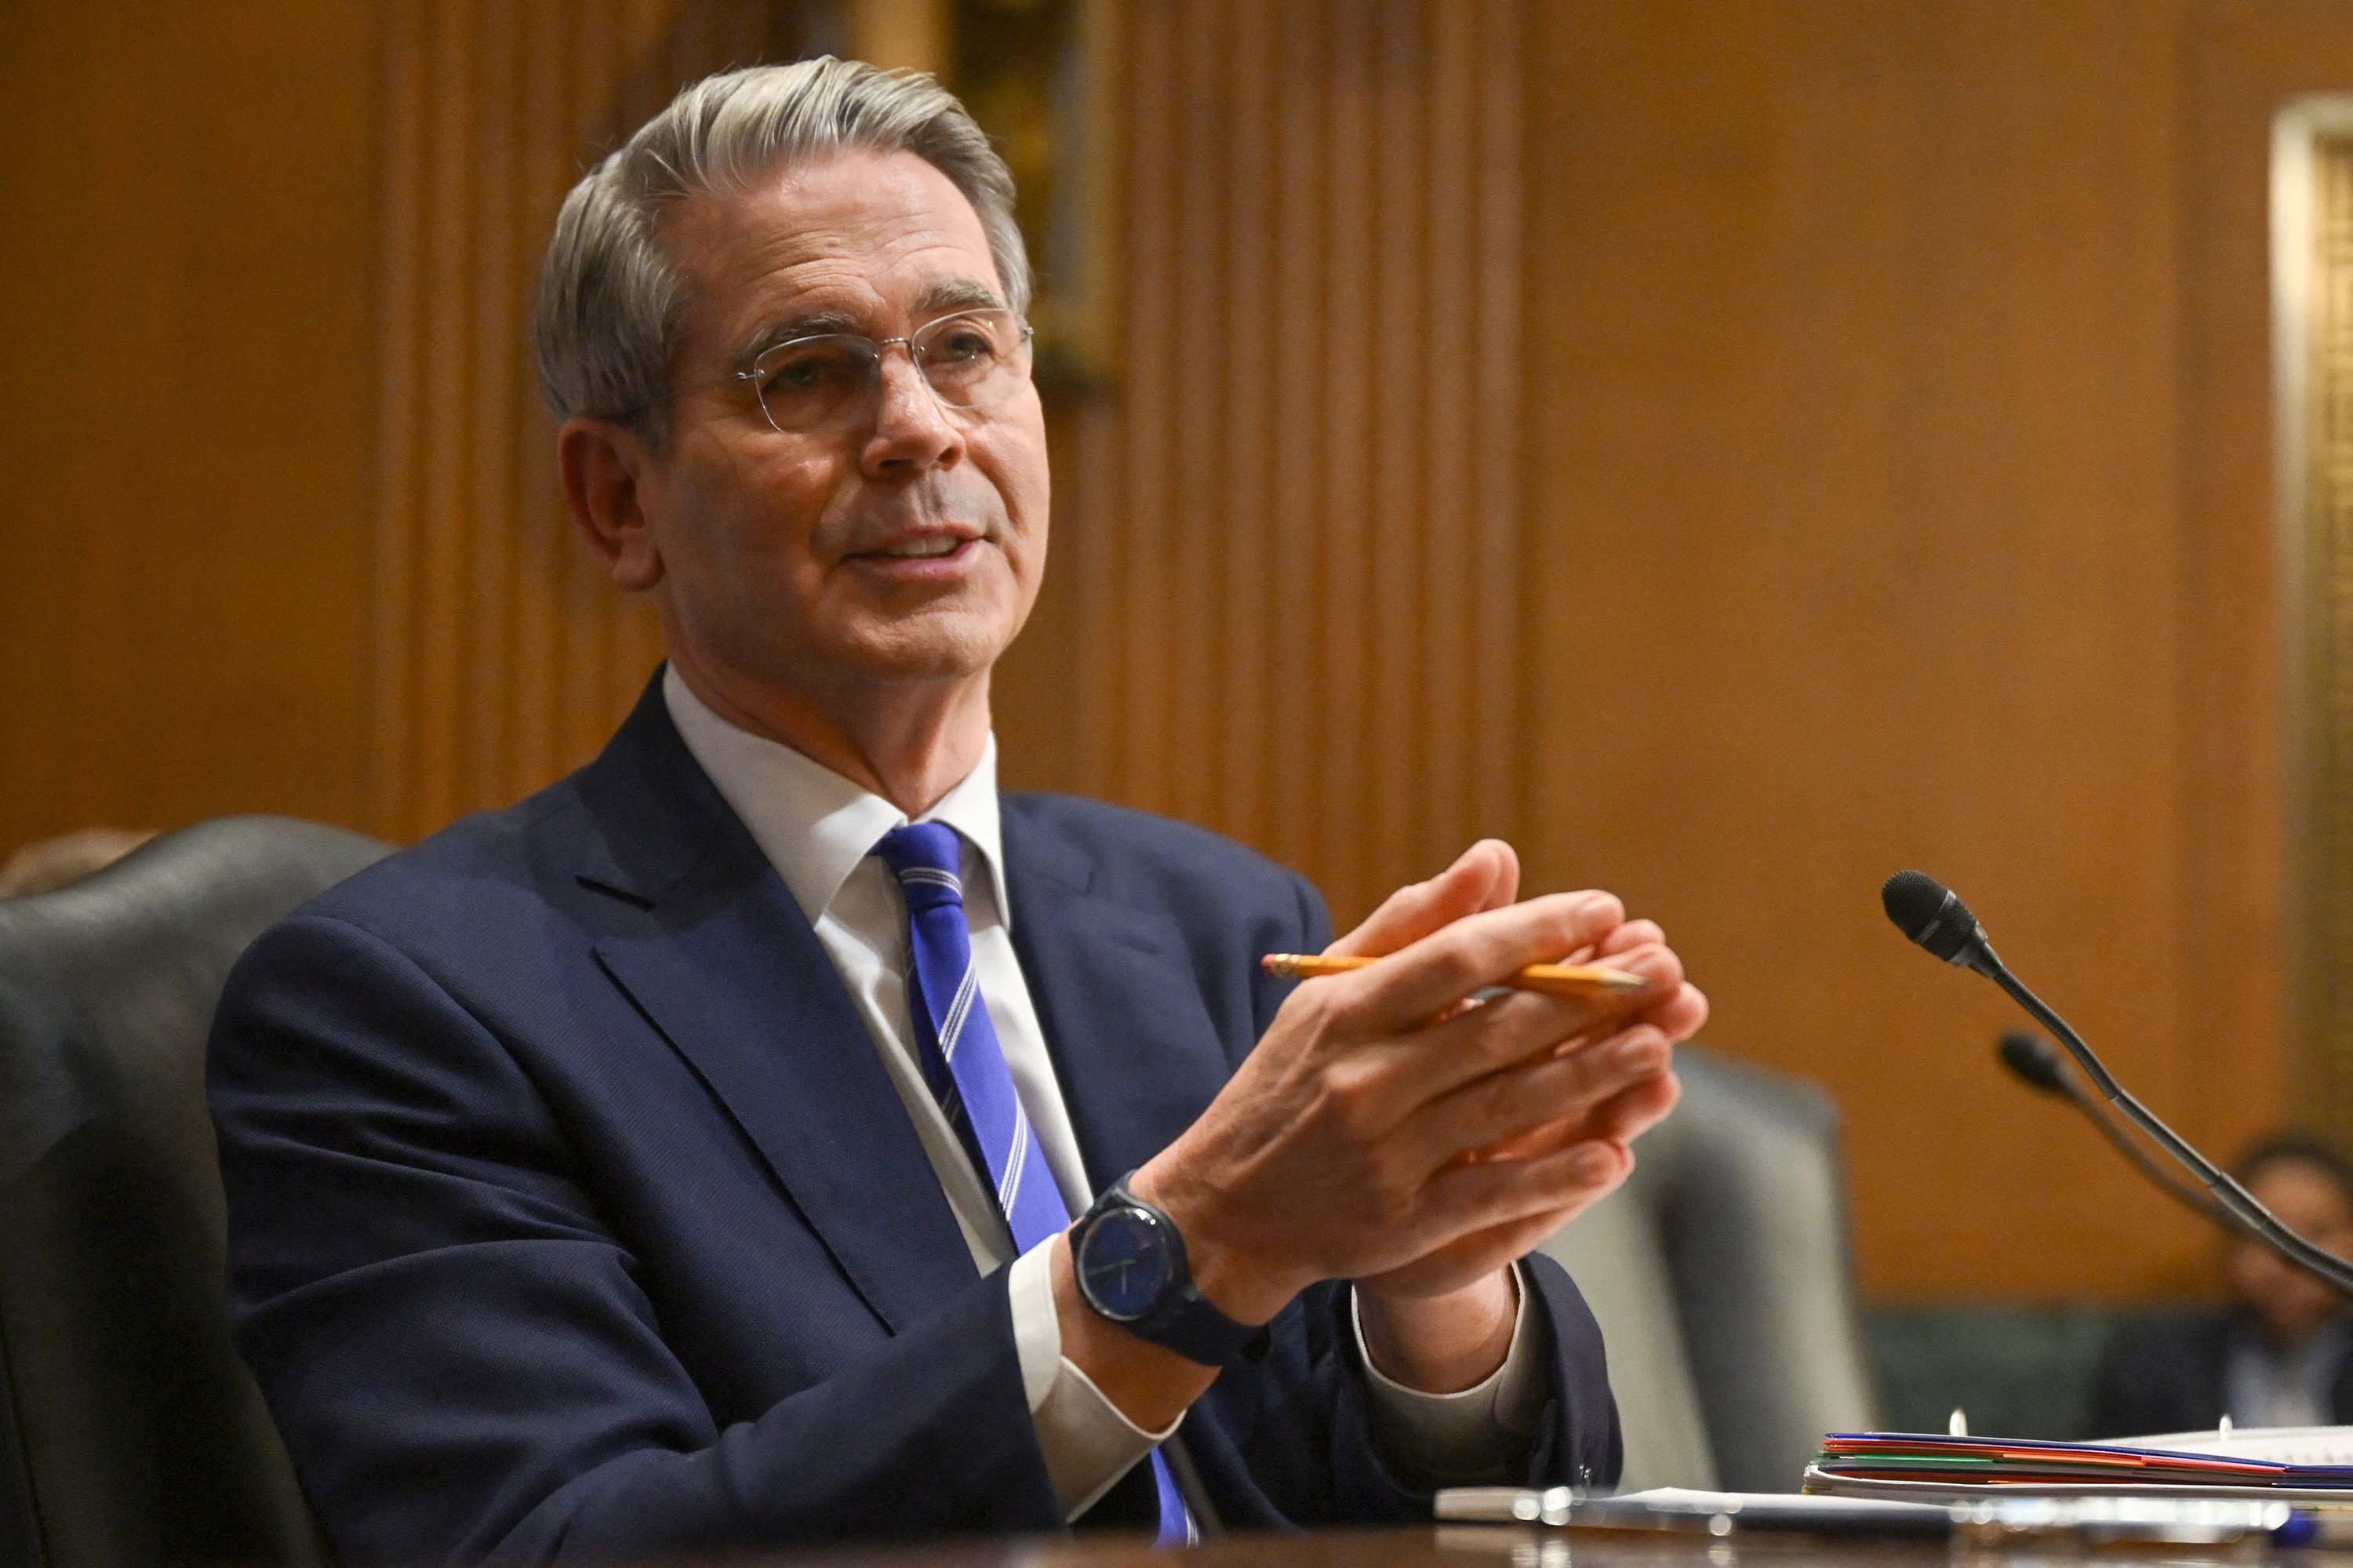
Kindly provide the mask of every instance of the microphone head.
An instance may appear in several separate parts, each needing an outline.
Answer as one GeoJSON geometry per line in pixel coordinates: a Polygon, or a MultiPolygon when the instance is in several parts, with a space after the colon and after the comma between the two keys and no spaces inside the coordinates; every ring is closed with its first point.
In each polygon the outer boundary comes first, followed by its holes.
{"type": "Polygon", "coordinates": [[[2066,1097],[2069,1086],[2065,1070],[2057,1049],[2044,1038],[2026,1030],[2012,1030],[2000,1036],[1998,1058],[2011,1074],[2031,1088],[2046,1093],[2066,1097]]]}
{"type": "Polygon", "coordinates": [[[1983,944],[1983,935],[1975,918],[1955,895],[1934,879],[1918,871],[1905,870],[1894,874],[1883,886],[1883,905],[1891,921],[1910,939],[1941,959],[1958,965],[1967,964],[1971,948],[1983,944]]]}

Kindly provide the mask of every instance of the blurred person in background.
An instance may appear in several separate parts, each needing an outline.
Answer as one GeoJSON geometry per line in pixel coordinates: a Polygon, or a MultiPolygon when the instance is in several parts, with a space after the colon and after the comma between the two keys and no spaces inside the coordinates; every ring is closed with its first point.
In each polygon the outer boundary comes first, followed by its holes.
{"type": "MultiPolygon", "coordinates": [[[[2143,1435],[2215,1428],[2223,1415],[2241,1427],[2306,1426],[2353,1423],[2353,1314],[2337,1290],[2252,1240],[2233,1236],[2226,1245],[2222,1260],[2229,1304],[2218,1310],[2126,1330],[2110,1343],[2095,1375],[2091,1413],[2094,1431],[2105,1436],[2143,1435]]],[[[2308,1133],[2290,1131],[2263,1140],[2242,1155],[2232,1172],[2262,1204],[2293,1230],[2339,1257],[2353,1255],[2353,1163],[2327,1141],[2308,1133]]]]}

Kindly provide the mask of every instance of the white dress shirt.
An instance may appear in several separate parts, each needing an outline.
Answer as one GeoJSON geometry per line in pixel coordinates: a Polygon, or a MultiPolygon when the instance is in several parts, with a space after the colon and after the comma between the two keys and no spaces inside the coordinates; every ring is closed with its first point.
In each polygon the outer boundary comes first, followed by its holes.
{"type": "MultiPolygon", "coordinates": [[[[1050,1477],[1068,1518],[1082,1513],[1176,1426],[1156,1434],[1135,1427],[1061,1351],[1047,1244],[1018,1258],[999,1208],[932,1093],[917,1054],[908,1008],[909,931],[898,885],[872,853],[883,835],[910,820],[895,806],[794,749],[739,729],[712,713],[670,667],[662,680],[666,706],[683,741],[786,884],[849,991],[949,1202],[976,1268],[984,1275],[1008,1263],[1012,1319],[1027,1398],[1050,1477]]],[[[965,902],[979,987],[1023,1107],[1071,1215],[1082,1213],[1093,1199],[1030,994],[1012,945],[996,786],[996,744],[992,735],[978,765],[921,819],[954,827],[962,843],[965,902]]],[[[1530,1431],[1545,1391],[1525,1291],[1505,1365],[1472,1391],[1436,1396],[1404,1388],[1366,1361],[1380,1436],[1392,1457],[1428,1476],[1477,1475],[1498,1458],[1514,1435],[1530,1431]]]]}
{"type": "Polygon", "coordinates": [[[2254,1427],[2298,1427],[2333,1425],[2334,1388],[2353,1338],[2353,1326],[2340,1319],[2312,1332],[2299,1345],[2284,1351],[2274,1348],[2247,1324],[2234,1324],[2226,1344],[2224,1369],[2226,1409],[2234,1425],[2254,1427]]]}

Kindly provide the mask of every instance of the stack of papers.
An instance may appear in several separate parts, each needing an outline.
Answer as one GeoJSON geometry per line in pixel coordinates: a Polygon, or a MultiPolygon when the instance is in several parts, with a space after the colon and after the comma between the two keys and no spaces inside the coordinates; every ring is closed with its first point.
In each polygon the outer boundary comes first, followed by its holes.
{"type": "Polygon", "coordinates": [[[2242,1429],[2232,1433],[2180,1433],[2095,1444],[1910,1434],[1833,1434],[1825,1437],[1803,1480],[1808,1493],[1946,1502],[1998,1489],[2055,1496],[2115,1495],[2263,1498],[2353,1507],[2353,1428],[2242,1429]]]}

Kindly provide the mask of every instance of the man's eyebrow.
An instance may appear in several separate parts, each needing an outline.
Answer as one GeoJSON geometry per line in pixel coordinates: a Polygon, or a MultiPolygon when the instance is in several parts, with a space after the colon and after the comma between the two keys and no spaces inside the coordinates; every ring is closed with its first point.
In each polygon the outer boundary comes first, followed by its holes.
{"type": "MultiPolygon", "coordinates": [[[[763,324],[742,344],[741,360],[748,361],[777,344],[800,337],[828,334],[865,334],[867,323],[844,311],[824,310],[801,313],[763,324]]],[[[920,321],[965,310],[1007,308],[994,287],[974,279],[940,280],[925,288],[916,302],[913,313],[920,321]]]]}
{"type": "Polygon", "coordinates": [[[926,318],[954,312],[981,308],[1002,309],[1007,307],[995,288],[976,279],[942,280],[929,285],[918,299],[915,314],[926,318]]]}
{"type": "Polygon", "coordinates": [[[862,334],[865,324],[848,313],[838,311],[806,312],[768,323],[759,327],[743,345],[741,358],[747,361],[772,347],[796,338],[826,334],[862,334]]]}

